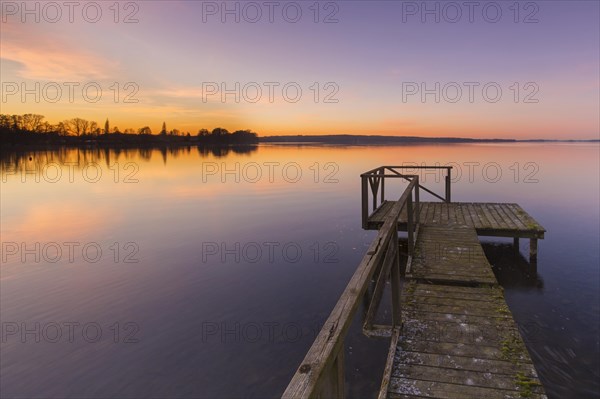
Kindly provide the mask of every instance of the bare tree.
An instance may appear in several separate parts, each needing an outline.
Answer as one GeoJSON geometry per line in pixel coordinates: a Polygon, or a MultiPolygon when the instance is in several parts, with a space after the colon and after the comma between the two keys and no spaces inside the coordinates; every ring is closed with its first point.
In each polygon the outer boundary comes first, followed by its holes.
{"type": "Polygon", "coordinates": [[[98,126],[97,122],[93,121],[91,123],[90,121],[89,131],[91,134],[98,135],[100,130],[98,126]]]}
{"type": "Polygon", "coordinates": [[[59,122],[56,127],[56,129],[59,134],[64,136],[69,134],[69,129],[67,125],[66,126],[66,121],[64,122],[59,122]]]}
{"type": "Polygon", "coordinates": [[[20,115],[13,115],[11,116],[12,122],[12,129],[15,130],[19,130],[23,129],[23,123],[22,125],[23,117],[20,115]]]}
{"type": "Polygon", "coordinates": [[[4,114],[0,114],[0,127],[6,129],[10,129],[12,126],[12,118],[10,115],[4,114]]]}
{"type": "Polygon", "coordinates": [[[64,121],[65,128],[69,134],[73,134],[77,136],[88,134],[90,126],[90,122],[86,120],[79,118],[72,118],[74,119],[64,121]]]}
{"type": "Polygon", "coordinates": [[[23,114],[21,121],[21,128],[25,130],[39,132],[43,124],[44,115],[35,114],[23,114]]]}
{"type": "Polygon", "coordinates": [[[44,121],[40,128],[40,131],[43,132],[48,133],[53,131],[54,130],[54,126],[53,126],[49,123],[46,121],[44,121]]]}
{"type": "Polygon", "coordinates": [[[143,135],[151,135],[152,133],[150,127],[146,126],[144,127],[143,127],[138,130],[138,134],[143,135]]]}
{"type": "Polygon", "coordinates": [[[78,118],[74,118],[77,120],[81,127],[82,134],[84,134],[84,135],[89,133],[90,123],[89,121],[82,119],[78,118]]]}

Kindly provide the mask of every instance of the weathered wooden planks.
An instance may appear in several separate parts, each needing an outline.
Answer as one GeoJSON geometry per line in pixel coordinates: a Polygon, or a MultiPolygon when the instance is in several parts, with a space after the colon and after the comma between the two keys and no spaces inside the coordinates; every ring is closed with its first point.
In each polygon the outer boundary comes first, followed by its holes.
{"type": "Polygon", "coordinates": [[[442,282],[450,284],[474,285],[483,284],[496,285],[497,282],[480,244],[474,228],[458,227],[445,227],[434,225],[421,225],[417,240],[415,253],[413,257],[410,272],[407,272],[406,278],[442,282]]]}
{"type": "MultiPolygon", "coordinates": [[[[517,204],[505,203],[455,203],[433,202],[420,202],[420,223],[426,225],[459,226],[474,227],[479,236],[489,236],[544,239],[545,229],[517,204]]],[[[385,201],[368,219],[367,228],[372,229],[378,229],[382,224],[394,201],[385,201]]],[[[406,208],[400,214],[399,225],[400,230],[406,230],[406,208]]]]}
{"type": "Polygon", "coordinates": [[[499,287],[464,287],[424,284],[411,280],[405,285],[402,300],[404,324],[399,337],[387,387],[388,398],[438,398],[442,399],[467,398],[545,398],[543,388],[499,287]]]}

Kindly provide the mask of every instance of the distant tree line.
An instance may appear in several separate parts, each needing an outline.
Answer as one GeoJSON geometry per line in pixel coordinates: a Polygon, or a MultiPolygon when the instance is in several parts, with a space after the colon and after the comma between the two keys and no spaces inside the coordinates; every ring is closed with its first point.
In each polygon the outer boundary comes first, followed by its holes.
{"type": "Polygon", "coordinates": [[[0,137],[3,144],[54,143],[58,144],[103,142],[108,143],[172,143],[181,142],[196,143],[200,145],[227,145],[250,144],[258,143],[258,135],[250,130],[239,130],[231,133],[226,129],[218,127],[210,131],[206,129],[200,129],[194,137],[188,132],[184,133],[178,129],[167,130],[166,123],[162,123],[162,128],[158,135],[154,135],[149,126],[144,126],[136,130],[129,128],[122,131],[116,126],[111,129],[109,120],[107,118],[102,128],[97,122],[78,118],[68,119],[55,124],[50,124],[43,115],[35,114],[12,115],[0,114],[0,137]]]}

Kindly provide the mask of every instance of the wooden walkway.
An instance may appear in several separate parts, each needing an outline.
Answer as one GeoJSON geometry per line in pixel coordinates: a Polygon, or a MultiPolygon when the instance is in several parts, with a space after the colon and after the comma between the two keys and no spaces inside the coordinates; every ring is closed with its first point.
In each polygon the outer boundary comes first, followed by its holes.
{"type": "Polygon", "coordinates": [[[439,282],[443,284],[466,285],[478,286],[483,284],[492,285],[497,285],[497,281],[481,246],[474,228],[460,227],[462,228],[422,225],[417,239],[417,244],[411,263],[407,268],[406,278],[432,283],[439,282]]]}
{"type": "Polygon", "coordinates": [[[422,225],[416,241],[415,253],[406,275],[406,280],[401,297],[403,325],[391,350],[395,354],[388,369],[389,377],[384,378],[384,387],[389,398],[539,398],[546,397],[526,348],[479,242],[474,228],[432,225],[422,225]]]}

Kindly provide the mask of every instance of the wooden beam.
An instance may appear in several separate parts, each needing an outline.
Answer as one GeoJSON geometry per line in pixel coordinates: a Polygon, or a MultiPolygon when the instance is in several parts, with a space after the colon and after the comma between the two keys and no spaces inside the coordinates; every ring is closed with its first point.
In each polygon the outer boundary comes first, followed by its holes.
{"type": "Polygon", "coordinates": [[[368,181],[366,176],[361,176],[361,199],[362,199],[361,203],[362,211],[361,209],[362,217],[362,228],[365,229],[368,227],[368,220],[369,216],[368,207],[368,181]]]}
{"type": "Polygon", "coordinates": [[[394,243],[396,247],[396,252],[394,261],[392,265],[391,274],[392,307],[392,323],[393,327],[401,327],[401,296],[400,273],[400,269],[398,243],[397,238],[394,243]]]}
{"type": "Polygon", "coordinates": [[[372,329],[373,321],[380,303],[381,299],[386,283],[387,278],[390,274],[390,269],[394,267],[397,262],[398,256],[398,243],[397,238],[392,237],[389,242],[388,246],[377,280],[365,318],[362,329],[367,331],[372,329]]]}
{"type": "Polygon", "coordinates": [[[447,170],[447,174],[445,180],[445,202],[450,203],[451,201],[451,179],[450,172],[451,171],[447,170]]]}
{"type": "Polygon", "coordinates": [[[538,244],[538,242],[537,238],[531,238],[530,241],[530,255],[529,257],[532,264],[537,262],[538,244]]]}
{"type": "Polygon", "coordinates": [[[388,397],[388,393],[389,385],[393,368],[394,360],[394,356],[396,352],[396,348],[399,340],[400,332],[400,328],[395,328],[392,333],[392,338],[390,343],[390,347],[384,371],[378,399],[385,399],[388,397]]]}

